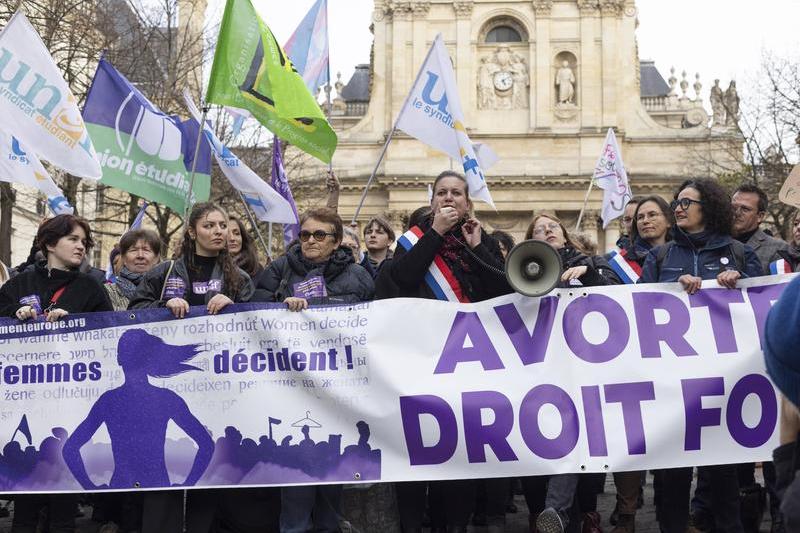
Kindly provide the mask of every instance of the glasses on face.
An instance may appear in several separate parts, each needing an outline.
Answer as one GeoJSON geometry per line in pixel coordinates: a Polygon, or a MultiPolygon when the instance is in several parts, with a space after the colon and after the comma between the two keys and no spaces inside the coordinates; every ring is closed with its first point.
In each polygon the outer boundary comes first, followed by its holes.
{"type": "Polygon", "coordinates": [[[306,230],[302,230],[299,234],[299,239],[303,242],[307,242],[313,236],[316,242],[321,242],[325,240],[329,236],[334,237],[335,233],[326,232],[322,230],[317,230],[312,233],[306,230]]]}
{"type": "Polygon", "coordinates": [[[671,210],[674,211],[679,207],[684,211],[687,211],[692,204],[704,205],[704,202],[685,197],[684,198],[673,200],[670,205],[671,210]]]}
{"type": "Polygon", "coordinates": [[[560,226],[556,223],[550,223],[548,224],[542,225],[535,227],[533,231],[533,235],[537,236],[541,236],[545,234],[548,230],[554,233],[560,226]]]}

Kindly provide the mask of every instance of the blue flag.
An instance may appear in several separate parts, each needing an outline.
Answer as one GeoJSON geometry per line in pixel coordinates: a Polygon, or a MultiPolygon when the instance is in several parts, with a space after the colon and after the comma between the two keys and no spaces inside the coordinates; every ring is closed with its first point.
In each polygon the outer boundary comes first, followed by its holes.
{"type": "MultiPolygon", "coordinates": [[[[92,139],[95,144],[103,171],[101,182],[144,198],[167,206],[178,212],[184,212],[190,187],[190,177],[199,127],[196,120],[181,121],[179,117],[165,115],[107,61],[101,58],[86,101],[83,116],[92,139]]],[[[201,143],[197,158],[195,178],[190,203],[208,200],[210,189],[211,153],[206,143],[201,143]]]]}
{"type": "Polygon", "coordinates": [[[285,45],[284,49],[298,73],[302,76],[305,83],[311,93],[315,94],[319,87],[330,82],[329,67],[329,44],[327,22],[327,0],[317,0],[303,19],[285,45]]]}

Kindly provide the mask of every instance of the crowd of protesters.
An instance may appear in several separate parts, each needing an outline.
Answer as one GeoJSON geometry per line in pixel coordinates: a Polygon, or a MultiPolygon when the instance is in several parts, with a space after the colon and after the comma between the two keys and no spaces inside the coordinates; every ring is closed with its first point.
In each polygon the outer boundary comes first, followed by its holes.
{"type": "MultiPolygon", "coordinates": [[[[167,261],[158,234],[144,228],[123,234],[112,256],[115,276],[108,281],[104,272],[88,266],[87,255],[93,244],[92,231],[85,219],[63,214],[41,223],[29,258],[13,270],[0,263],[0,317],[57,321],[70,314],[144,308],[168,308],[177,319],[187,316],[191,306],[202,306],[212,315],[237,302],[277,302],[298,313],[310,305],[400,297],[435,299],[440,297],[425,280],[430,264],[439,259],[452,271],[454,297],[463,302],[478,302],[513,292],[502,273],[505,257],[514,246],[514,238],[499,230],[489,234],[474,215],[465,177],[447,170],[434,179],[430,204],[414,211],[407,222],[414,241],[399,243],[392,225],[382,217],[371,218],[360,232],[344,225],[336,210],[339,182],[330,174],[328,207],[309,210],[301,215],[299,236],[278,259],[261,265],[255,243],[241,221],[213,203],[199,203],[192,208],[177,252],[167,261]]],[[[696,293],[704,280],[716,280],[720,287],[735,288],[738,280],[800,269],[800,216],[795,217],[791,243],[784,242],[761,228],[768,212],[768,197],[755,185],[741,185],[731,197],[715,180],[694,178],[679,185],[670,204],[660,196],[633,197],[622,216],[623,234],[613,252],[600,257],[592,240],[569,231],[554,213],[535,214],[524,237],[549,243],[562,259],[559,287],[668,282],[679,282],[688,294],[696,293]]],[[[797,298],[782,298],[768,321],[765,348],[768,370],[784,396],[781,411],[781,448],[775,451],[776,465],[763,463],[765,490],[756,483],[754,464],[704,466],[696,469],[696,488],[691,495],[695,469],[688,467],[655,471],[656,517],[663,533],[703,532],[740,533],[758,531],[768,507],[773,532],[792,531],[800,508],[800,488],[791,485],[800,454],[794,444],[800,429],[800,366],[796,352],[800,330],[780,326],[800,320],[797,298]]],[[[92,495],[95,517],[109,531],[216,533],[340,531],[343,485],[320,485],[254,489],[221,489],[92,495]]],[[[401,532],[465,532],[470,523],[487,527],[490,533],[504,532],[507,511],[514,512],[515,486],[525,496],[531,532],[602,532],[596,501],[605,484],[605,474],[565,474],[553,476],[395,483],[391,503],[381,499],[379,512],[398,517],[401,532]]],[[[12,532],[74,532],[78,495],[36,495],[15,495],[12,532]]],[[[642,487],[646,472],[616,472],[616,507],[610,518],[614,533],[634,532],[636,511],[643,505],[642,487]]],[[[786,290],[797,292],[800,287],[795,281],[786,290]]]]}

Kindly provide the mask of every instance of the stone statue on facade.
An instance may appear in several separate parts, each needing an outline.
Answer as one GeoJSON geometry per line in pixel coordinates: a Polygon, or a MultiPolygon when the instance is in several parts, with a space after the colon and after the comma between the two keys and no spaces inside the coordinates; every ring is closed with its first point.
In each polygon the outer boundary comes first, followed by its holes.
{"type": "Polygon", "coordinates": [[[724,104],[727,115],[725,124],[728,126],[734,126],[738,124],[740,100],[736,88],[736,81],[731,81],[729,86],[724,95],[724,104]]]}
{"type": "Polygon", "coordinates": [[[575,87],[576,79],[574,73],[570,67],[569,62],[565,60],[557,73],[555,83],[558,89],[558,99],[557,104],[562,106],[569,105],[574,105],[575,87]]]}
{"type": "Polygon", "coordinates": [[[712,108],[713,116],[712,126],[721,126],[725,125],[725,119],[726,115],[725,112],[724,93],[719,84],[720,80],[716,79],[710,93],[710,103],[712,108]]]}
{"type": "Polygon", "coordinates": [[[478,93],[478,108],[483,109],[499,109],[504,110],[528,108],[528,92],[530,84],[529,70],[525,58],[506,45],[501,45],[488,57],[481,58],[478,73],[477,87],[478,93]]]}
{"type": "Polygon", "coordinates": [[[528,70],[525,59],[518,54],[513,54],[512,59],[511,68],[514,82],[513,91],[513,99],[512,108],[523,109],[528,108],[528,88],[530,84],[530,80],[528,70]]]}
{"type": "Polygon", "coordinates": [[[478,71],[478,82],[477,86],[478,92],[478,105],[479,109],[489,109],[493,107],[495,93],[493,83],[493,75],[498,69],[497,65],[489,61],[489,57],[483,57],[480,61],[480,65],[478,71]]]}

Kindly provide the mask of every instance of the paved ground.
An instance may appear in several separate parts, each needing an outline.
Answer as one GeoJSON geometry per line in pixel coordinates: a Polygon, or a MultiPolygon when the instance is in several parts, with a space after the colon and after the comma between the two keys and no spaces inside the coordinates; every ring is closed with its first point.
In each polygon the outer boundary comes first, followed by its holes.
{"type": "MultiPolygon", "coordinates": [[[[638,513],[636,519],[636,533],[659,533],[659,529],[655,519],[655,510],[653,504],[652,476],[648,476],[648,483],[645,488],[645,505],[638,513]]],[[[528,533],[528,514],[523,497],[518,495],[514,500],[518,508],[518,513],[507,515],[507,522],[506,533],[528,533]]],[[[607,476],[606,491],[598,499],[599,510],[603,518],[604,531],[609,532],[613,527],[607,522],[615,504],[615,491],[612,476],[607,476]]],[[[99,525],[86,518],[79,518],[79,533],[98,533],[99,525]]],[[[2,518],[0,522],[0,533],[10,533],[10,518],[2,518]]],[[[766,516],[761,528],[761,533],[768,533],[770,529],[769,517],[766,516]]],[[[470,527],[470,533],[485,533],[486,528],[480,527],[470,527]]],[[[90,508],[84,508],[85,515],[90,516],[90,508]]],[[[366,533],[384,533],[382,532],[362,532],[366,533]]],[[[756,472],[760,475],[760,469],[756,472]]]]}

